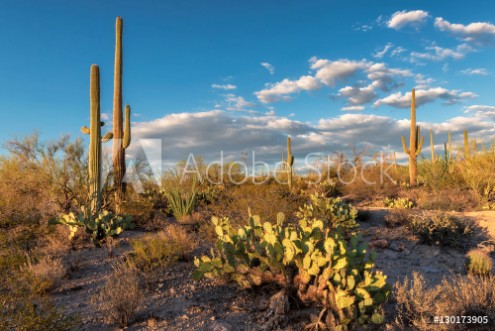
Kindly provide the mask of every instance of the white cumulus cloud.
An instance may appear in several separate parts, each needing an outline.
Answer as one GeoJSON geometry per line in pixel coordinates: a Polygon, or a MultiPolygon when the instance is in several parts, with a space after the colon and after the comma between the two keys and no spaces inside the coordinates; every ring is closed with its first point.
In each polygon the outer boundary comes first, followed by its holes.
{"type": "MultiPolygon", "coordinates": [[[[419,106],[439,100],[443,100],[445,105],[452,105],[458,103],[464,99],[471,99],[478,96],[472,92],[461,92],[457,90],[448,90],[441,87],[436,88],[424,89],[419,89],[415,91],[416,102],[416,106],[419,106]]],[[[409,108],[411,103],[411,91],[404,94],[397,92],[379,100],[378,100],[373,104],[377,107],[383,105],[388,105],[397,108],[409,108]]]]}
{"type": "Polygon", "coordinates": [[[437,17],[434,24],[439,30],[451,33],[453,35],[458,38],[467,42],[471,42],[477,44],[489,44],[493,42],[495,37],[495,25],[485,22],[477,22],[471,23],[467,25],[451,23],[441,17],[437,17]]]}
{"type": "Polygon", "coordinates": [[[421,10],[416,10],[412,11],[399,11],[395,12],[387,23],[387,27],[394,29],[399,30],[406,26],[413,26],[417,27],[427,19],[429,15],[428,12],[421,10]]]}

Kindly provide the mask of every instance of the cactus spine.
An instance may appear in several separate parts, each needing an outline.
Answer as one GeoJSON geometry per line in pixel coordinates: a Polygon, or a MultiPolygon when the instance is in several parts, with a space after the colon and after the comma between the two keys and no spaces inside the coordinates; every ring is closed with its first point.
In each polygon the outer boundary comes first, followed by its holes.
{"type": "Polygon", "coordinates": [[[123,123],[122,108],[122,38],[123,22],[120,16],[116,18],[116,36],[115,55],[114,78],[113,120],[113,134],[114,138],[113,147],[113,161],[114,177],[115,199],[115,212],[121,213],[123,197],[125,190],[125,184],[123,180],[125,173],[125,149],[129,146],[131,137],[130,126],[130,107],[126,104],[125,111],[125,128],[123,123]]]}
{"type": "Polygon", "coordinates": [[[415,186],[417,183],[417,157],[421,151],[424,137],[420,137],[420,127],[416,125],[416,118],[415,95],[415,89],[412,89],[411,112],[411,118],[410,141],[410,146],[408,150],[404,136],[402,136],[402,142],[403,148],[405,153],[409,155],[409,168],[410,186],[415,186]]]}
{"type": "Polygon", "coordinates": [[[291,142],[290,135],[287,140],[287,164],[288,180],[288,184],[290,189],[292,189],[292,168],[294,160],[294,158],[291,152],[291,142]]]}
{"type": "Polygon", "coordinates": [[[95,214],[101,209],[101,193],[102,189],[101,182],[101,166],[102,162],[101,155],[101,143],[112,139],[113,135],[110,131],[105,136],[101,137],[101,127],[105,123],[100,121],[100,88],[99,67],[96,65],[92,65],[90,73],[90,126],[89,130],[85,125],[81,129],[82,132],[90,135],[89,158],[88,164],[89,176],[89,196],[91,203],[91,213],[95,214]]]}

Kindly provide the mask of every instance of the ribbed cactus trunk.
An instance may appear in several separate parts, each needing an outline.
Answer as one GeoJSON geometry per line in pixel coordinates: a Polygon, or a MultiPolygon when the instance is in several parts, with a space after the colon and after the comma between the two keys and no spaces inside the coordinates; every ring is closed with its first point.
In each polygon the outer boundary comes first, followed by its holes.
{"type": "Polygon", "coordinates": [[[89,156],[89,176],[90,186],[89,184],[91,203],[91,210],[93,214],[101,208],[101,138],[100,103],[100,85],[99,68],[96,64],[91,66],[90,81],[90,126],[89,133],[90,137],[89,156]]]}
{"type": "Polygon", "coordinates": [[[290,189],[292,189],[292,168],[294,160],[294,158],[291,152],[291,141],[290,137],[288,137],[287,144],[287,164],[288,180],[288,184],[290,189]]]}
{"type": "Polygon", "coordinates": [[[419,126],[416,126],[416,118],[415,95],[415,89],[412,89],[411,112],[410,138],[410,145],[409,150],[406,145],[404,136],[402,136],[402,142],[403,148],[405,153],[409,155],[409,167],[410,187],[417,185],[417,157],[421,150],[424,138],[425,137],[420,137],[420,130],[419,126]]]}
{"type": "Polygon", "coordinates": [[[101,135],[101,127],[105,123],[100,121],[100,88],[99,67],[96,65],[92,65],[90,73],[90,126],[89,130],[86,126],[81,127],[81,132],[89,135],[90,139],[88,161],[89,189],[89,197],[91,205],[90,213],[94,214],[100,211],[102,203],[102,199],[101,194],[102,190],[101,179],[101,171],[102,165],[101,153],[102,143],[112,139],[113,134],[109,131],[103,138],[101,135]]]}
{"type": "Polygon", "coordinates": [[[125,184],[123,180],[125,173],[125,150],[130,142],[130,107],[126,105],[125,118],[125,131],[124,126],[122,112],[122,38],[123,22],[121,18],[117,16],[116,23],[116,36],[115,55],[114,78],[113,122],[113,135],[114,139],[113,146],[113,160],[114,178],[115,200],[115,211],[121,214],[125,190],[125,184]]]}

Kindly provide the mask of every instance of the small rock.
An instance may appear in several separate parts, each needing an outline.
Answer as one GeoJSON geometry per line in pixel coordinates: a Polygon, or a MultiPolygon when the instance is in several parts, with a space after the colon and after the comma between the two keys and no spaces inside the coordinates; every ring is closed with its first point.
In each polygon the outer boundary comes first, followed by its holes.
{"type": "Polygon", "coordinates": [[[378,239],[369,243],[370,246],[372,247],[379,248],[383,249],[388,247],[389,246],[389,242],[387,240],[383,239],[378,239]]]}
{"type": "Polygon", "coordinates": [[[231,325],[225,322],[214,321],[211,325],[210,330],[213,331],[233,331],[238,330],[231,325]]]}

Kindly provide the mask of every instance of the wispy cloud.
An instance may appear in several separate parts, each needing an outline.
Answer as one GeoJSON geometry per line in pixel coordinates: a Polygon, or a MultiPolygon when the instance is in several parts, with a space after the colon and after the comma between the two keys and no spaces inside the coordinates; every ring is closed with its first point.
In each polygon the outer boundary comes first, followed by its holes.
{"type": "Polygon", "coordinates": [[[362,111],[366,108],[363,106],[345,106],[347,107],[342,107],[341,110],[344,111],[362,111]]]}
{"type": "Polygon", "coordinates": [[[450,58],[455,60],[459,60],[465,57],[468,53],[476,51],[472,47],[465,43],[462,43],[454,49],[445,48],[435,45],[429,46],[425,48],[427,52],[411,52],[411,61],[414,62],[419,59],[424,60],[438,61],[442,61],[450,58]]]}
{"type": "Polygon", "coordinates": [[[262,62],[261,65],[262,66],[267,69],[270,74],[273,75],[275,73],[275,69],[274,66],[267,62],[262,62]]]}
{"type": "Polygon", "coordinates": [[[382,50],[378,51],[374,54],[373,55],[374,58],[383,58],[386,53],[391,49],[393,48],[393,44],[390,42],[386,44],[382,50]]]}
{"type": "Polygon", "coordinates": [[[463,70],[460,72],[466,75],[476,75],[485,76],[489,74],[489,72],[484,68],[470,68],[463,70]]]}
{"type": "Polygon", "coordinates": [[[230,90],[232,90],[237,89],[237,86],[232,84],[212,84],[211,87],[215,89],[230,90]]]}
{"type": "Polygon", "coordinates": [[[407,26],[417,27],[421,24],[425,22],[429,15],[428,12],[421,10],[416,10],[412,11],[401,11],[395,12],[387,23],[387,27],[394,29],[399,30],[407,26]]]}

